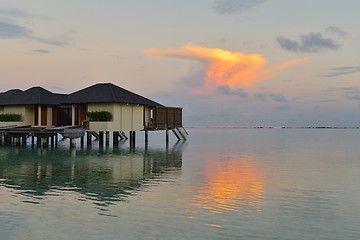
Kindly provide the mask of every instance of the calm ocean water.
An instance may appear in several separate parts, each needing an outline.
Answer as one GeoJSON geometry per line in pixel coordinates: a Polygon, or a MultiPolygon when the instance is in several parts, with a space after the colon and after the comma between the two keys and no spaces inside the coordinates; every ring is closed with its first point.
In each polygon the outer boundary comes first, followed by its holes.
{"type": "Polygon", "coordinates": [[[142,134],[138,133],[136,149],[129,149],[128,141],[116,148],[99,148],[70,150],[66,145],[55,150],[48,149],[10,148],[0,147],[0,240],[7,240],[118,239],[297,239],[360,239],[360,130],[342,129],[240,129],[208,128],[204,129],[189,129],[190,136],[186,142],[176,144],[174,138],[166,148],[164,133],[151,133],[149,146],[145,149],[142,134]]]}

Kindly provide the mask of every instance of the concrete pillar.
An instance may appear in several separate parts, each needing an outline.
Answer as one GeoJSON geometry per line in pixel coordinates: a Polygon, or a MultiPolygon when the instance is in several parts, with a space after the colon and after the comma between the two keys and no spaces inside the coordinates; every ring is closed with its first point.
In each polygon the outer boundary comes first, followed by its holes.
{"type": "Polygon", "coordinates": [[[76,148],[76,143],[75,139],[70,138],[70,148],[76,148]]]}

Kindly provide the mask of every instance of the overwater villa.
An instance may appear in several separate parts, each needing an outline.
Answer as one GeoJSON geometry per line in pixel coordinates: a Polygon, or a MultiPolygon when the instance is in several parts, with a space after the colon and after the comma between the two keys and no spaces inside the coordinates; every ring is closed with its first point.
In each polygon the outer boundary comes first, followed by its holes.
{"type": "Polygon", "coordinates": [[[4,136],[17,137],[21,137],[25,138],[29,135],[40,137],[45,139],[59,133],[66,137],[74,138],[83,137],[86,131],[88,134],[88,141],[90,141],[92,135],[102,141],[104,131],[108,137],[109,132],[113,132],[114,136],[114,143],[119,139],[128,138],[124,132],[129,131],[130,140],[134,143],[136,131],[145,131],[147,142],[147,135],[148,131],[160,130],[166,130],[166,138],[168,142],[168,130],[172,130],[178,139],[186,139],[186,132],[182,125],[182,108],[174,107],[168,107],[115,85],[110,83],[99,83],[70,94],[63,94],[53,93],[41,87],[33,87],[24,91],[17,89],[13,89],[0,94],[0,133],[4,136]]]}

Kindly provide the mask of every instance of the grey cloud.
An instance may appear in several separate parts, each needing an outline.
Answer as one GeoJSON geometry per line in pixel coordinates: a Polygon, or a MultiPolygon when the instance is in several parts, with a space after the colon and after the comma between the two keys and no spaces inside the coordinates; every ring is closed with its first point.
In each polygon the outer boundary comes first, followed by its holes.
{"type": "Polygon", "coordinates": [[[0,16],[13,17],[30,17],[33,16],[25,12],[15,8],[0,8],[0,16]]]}
{"type": "Polygon", "coordinates": [[[350,100],[360,100],[360,87],[347,87],[349,88],[345,88],[341,89],[343,90],[345,94],[345,98],[346,98],[350,100]]]}
{"type": "Polygon", "coordinates": [[[267,0],[216,0],[213,8],[216,13],[221,14],[232,14],[239,13],[243,11],[256,6],[266,1],[267,0]]]}
{"type": "Polygon", "coordinates": [[[224,85],[222,86],[218,86],[217,90],[221,93],[223,94],[230,95],[235,95],[240,97],[244,97],[244,98],[249,96],[246,92],[241,89],[234,90],[229,87],[229,86],[224,85]]]}
{"type": "Polygon", "coordinates": [[[69,43],[66,43],[68,42],[53,39],[40,37],[33,36],[29,36],[30,39],[46,44],[51,45],[57,46],[61,47],[69,45],[69,43]]]}
{"type": "Polygon", "coordinates": [[[0,38],[14,38],[29,37],[31,33],[27,28],[15,24],[4,22],[0,22],[0,38]]]}
{"type": "Polygon", "coordinates": [[[289,109],[289,105],[287,104],[283,104],[277,107],[275,108],[280,111],[284,111],[289,109]]]}
{"type": "Polygon", "coordinates": [[[278,36],[276,39],[280,46],[282,48],[285,50],[295,52],[317,52],[321,50],[327,49],[334,50],[338,49],[341,45],[334,40],[335,39],[327,38],[323,37],[321,33],[309,33],[309,34],[301,36],[299,41],[290,39],[283,36],[278,36]]]}
{"type": "Polygon", "coordinates": [[[288,102],[288,101],[285,97],[284,95],[276,93],[270,93],[269,96],[269,98],[277,102],[288,102]]]}
{"type": "Polygon", "coordinates": [[[257,93],[253,96],[256,96],[254,97],[260,100],[265,102],[268,98],[266,94],[261,93],[257,93]]]}
{"type": "Polygon", "coordinates": [[[279,93],[264,92],[260,93],[255,93],[254,95],[250,95],[250,94],[241,89],[231,89],[229,86],[225,85],[221,85],[223,86],[218,86],[217,91],[222,94],[234,96],[238,96],[242,98],[253,98],[258,99],[265,102],[266,101],[270,100],[281,103],[285,103],[288,102],[288,99],[283,95],[279,93]]]}
{"type": "Polygon", "coordinates": [[[12,23],[0,21],[0,38],[6,39],[11,38],[24,38],[39,42],[50,45],[59,46],[65,46],[69,44],[67,42],[49,38],[46,38],[34,35],[31,30],[23,26],[12,23]]]}
{"type": "Polygon", "coordinates": [[[34,50],[34,52],[39,53],[50,53],[50,51],[49,50],[41,49],[36,49],[38,50],[34,50]]]}
{"type": "Polygon", "coordinates": [[[254,96],[258,99],[265,102],[265,101],[272,100],[276,102],[283,103],[289,102],[288,101],[284,95],[277,93],[256,93],[254,96]]]}
{"type": "Polygon", "coordinates": [[[334,35],[341,38],[342,37],[344,37],[348,35],[348,33],[338,27],[334,26],[329,26],[326,30],[326,32],[334,35]]]}
{"type": "Polygon", "coordinates": [[[330,72],[327,73],[322,75],[324,77],[333,77],[345,75],[351,74],[355,73],[360,72],[360,66],[344,66],[342,67],[324,69],[330,72]]]}

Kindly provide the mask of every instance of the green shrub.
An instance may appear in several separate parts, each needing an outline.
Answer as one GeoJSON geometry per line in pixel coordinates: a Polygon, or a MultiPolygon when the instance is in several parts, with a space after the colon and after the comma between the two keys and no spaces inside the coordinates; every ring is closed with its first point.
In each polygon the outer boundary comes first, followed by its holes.
{"type": "Polygon", "coordinates": [[[18,122],[22,121],[22,115],[20,114],[0,114],[0,122],[18,122]]]}
{"type": "Polygon", "coordinates": [[[110,112],[106,111],[94,111],[90,112],[87,112],[86,114],[88,117],[90,121],[111,121],[112,119],[112,114],[110,112]]]}

